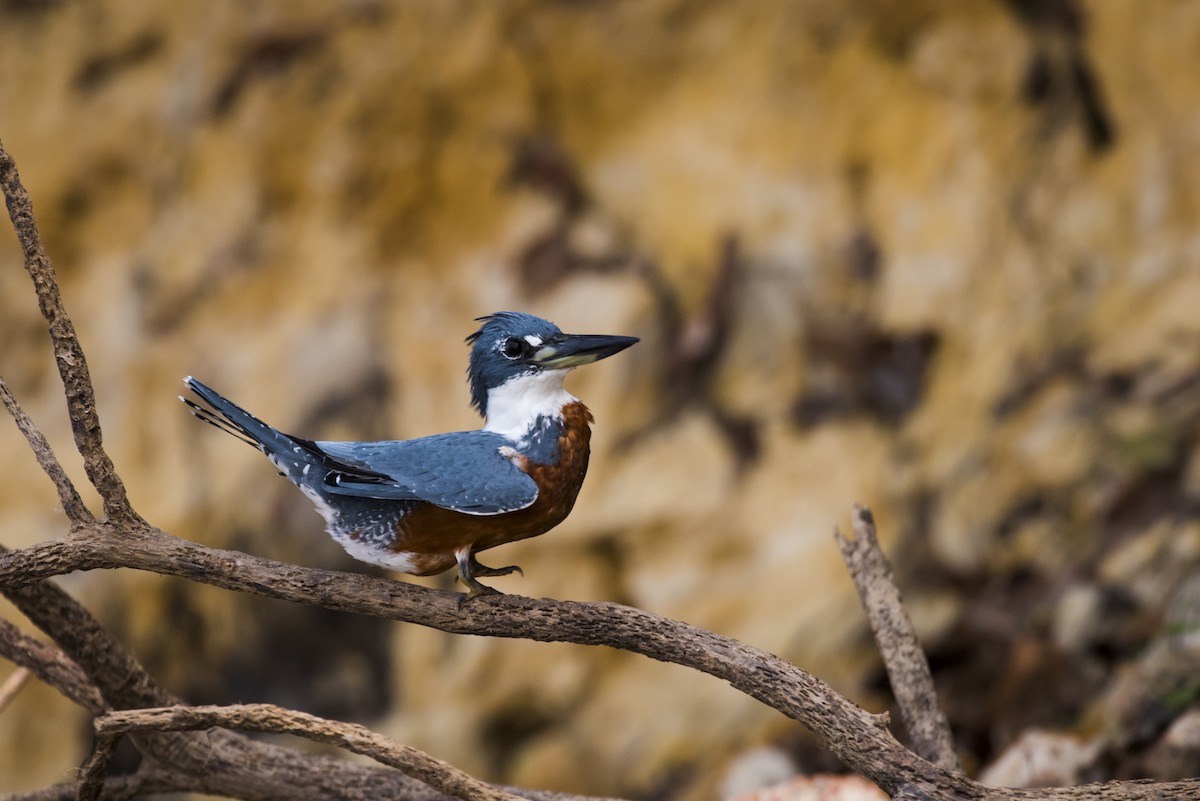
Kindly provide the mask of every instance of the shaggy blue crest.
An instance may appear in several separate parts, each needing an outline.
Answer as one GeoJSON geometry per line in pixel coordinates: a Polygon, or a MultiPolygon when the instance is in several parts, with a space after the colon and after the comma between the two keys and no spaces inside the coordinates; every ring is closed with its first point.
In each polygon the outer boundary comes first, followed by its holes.
{"type": "Polygon", "coordinates": [[[541,347],[561,340],[564,334],[556,325],[544,319],[523,312],[501,311],[476,319],[484,325],[465,340],[472,346],[467,373],[470,383],[472,404],[483,417],[487,417],[487,400],[489,390],[501,386],[513,377],[542,370],[543,366],[532,361],[532,357],[541,347]],[[534,345],[531,339],[541,344],[534,345]]]}

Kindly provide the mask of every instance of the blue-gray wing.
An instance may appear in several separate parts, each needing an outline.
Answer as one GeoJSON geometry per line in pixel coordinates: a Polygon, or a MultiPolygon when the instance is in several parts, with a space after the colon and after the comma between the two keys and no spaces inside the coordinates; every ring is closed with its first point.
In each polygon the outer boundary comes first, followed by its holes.
{"type": "Polygon", "coordinates": [[[502,436],[491,432],[473,431],[437,435],[413,440],[370,442],[315,442],[311,444],[327,457],[324,489],[330,493],[393,500],[419,500],[466,514],[489,515],[521,510],[532,504],[538,496],[538,484],[499,451],[510,443],[502,436]]]}

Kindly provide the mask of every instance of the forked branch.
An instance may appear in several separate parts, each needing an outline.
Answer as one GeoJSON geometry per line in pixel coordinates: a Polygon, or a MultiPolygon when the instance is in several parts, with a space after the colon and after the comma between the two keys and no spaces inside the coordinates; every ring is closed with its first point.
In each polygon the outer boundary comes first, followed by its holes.
{"type": "Polygon", "coordinates": [[[129,503],[124,486],[102,444],[102,435],[93,386],[87,364],[73,324],[64,307],[54,268],[42,245],[29,196],[20,179],[15,162],[0,141],[0,185],[3,189],[7,208],[23,252],[25,268],[33,281],[41,311],[47,322],[56,362],[63,385],[76,446],[83,459],[87,476],[103,499],[105,514],[111,520],[132,523],[142,522],[129,503]]]}
{"type": "Polygon", "coordinates": [[[14,420],[18,428],[25,437],[39,464],[54,483],[64,512],[73,524],[82,525],[96,522],[95,518],[87,508],[53,452],[46,438],[16,401],[4,381],[0,377],[0,400],[14,420]]]}

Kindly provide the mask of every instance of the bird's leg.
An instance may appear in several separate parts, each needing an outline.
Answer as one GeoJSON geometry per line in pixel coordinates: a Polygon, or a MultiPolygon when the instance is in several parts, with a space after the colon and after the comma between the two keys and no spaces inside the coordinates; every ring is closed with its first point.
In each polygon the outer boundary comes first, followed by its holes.
{"type": "Polygon", "coordinates": [[[470,546],[458,549],[455,554],[459,570],[459,578],[469,589],[467,599],[489,594],[501,594],[500,592],[479,582],[474,575],[474,567],[479,564],[473,557],[470,546]]]}
{"type": "Polygon", "coordinates": [[[499,576],[511,574],[515,572],[523,576],[524,574],[522,568],[517,565],[512,565],[496,568],[489,567],[480,563],[472,552],[469,558],[469,564],[471,571],[474,576],[499,576]]]}

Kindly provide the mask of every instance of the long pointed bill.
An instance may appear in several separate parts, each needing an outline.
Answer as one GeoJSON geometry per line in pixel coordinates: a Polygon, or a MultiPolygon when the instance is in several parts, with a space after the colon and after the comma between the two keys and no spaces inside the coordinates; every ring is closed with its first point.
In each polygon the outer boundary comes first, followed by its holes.
{"type": "Polygon", "coordinates": [[[556,338],[534,353],[530,360],[537,365],[549,369],[568,369],[588,364],[613,355],[629,347],[640,340],[636,337],[600,335],[565,335],[556,338]]]}

